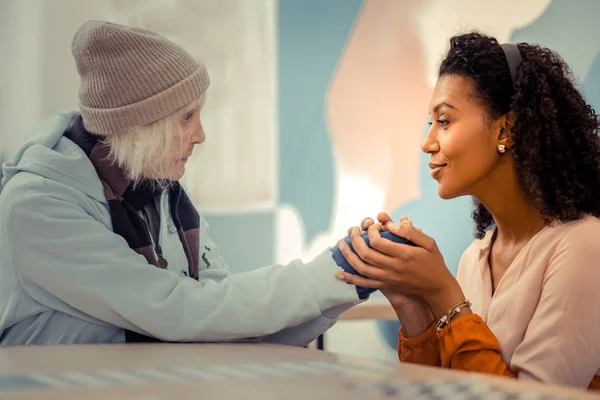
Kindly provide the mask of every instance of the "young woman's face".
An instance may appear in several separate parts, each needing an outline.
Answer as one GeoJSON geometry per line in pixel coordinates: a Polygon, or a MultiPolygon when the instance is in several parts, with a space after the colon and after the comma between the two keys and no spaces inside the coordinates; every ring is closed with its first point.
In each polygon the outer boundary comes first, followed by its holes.
{"type": "Polygon", "coordinates": [[[492,121],[484,107],[474,100],[475,87],[471,80],[455,75],[445,75],[440,77],[434,89],[430,105],[431,126],[422,145],[422,150],[431,155],[430,160],[431,175],[438,183],[438,193],[441,198],[448,199],[466,195],[476,195],[478,188],[485,187],[486,180],[493,175],[499,164],[500,156],[498,151],[500,128],[499,121],[492,121]]]}
{"type": "Polygon", "coordinates": [[[195,145],[203,143],[206,138],[201,122],[200,115],[201,104],[192,110],[181,110],[177,112],[175,116],[177,123],[179,123],[182,134],[181,141],[181,146],[175,146],[172,156],[172,166],[168,180],[177,181],[183,177],[185,170],[185,166],[189,158],[192,154],[195,145]]]}

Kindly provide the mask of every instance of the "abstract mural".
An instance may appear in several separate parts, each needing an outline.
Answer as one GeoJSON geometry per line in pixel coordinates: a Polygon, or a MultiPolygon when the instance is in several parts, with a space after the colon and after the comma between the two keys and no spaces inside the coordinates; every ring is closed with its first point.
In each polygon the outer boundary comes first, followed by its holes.
{"type": "MultiPolygon", "coordinates": [[[[202,117],[208,139],[190,162],[184,184],[211,225],[215,240],[232,269],[240,272],[275,262],[287,262],[294,258],[309,259],[345,235],[347,228],[384,209],[397,219],[404,213],[438,242],[450,270],[455,273],[460,255],[473,239],[470,198],[441,201],[420,148],[425,132],[429,99],[439,63],[453,34],[475,29],[494,35],[501,41],[534,42],[556,49],[570,64],[588,100],[600,109],[600,27],[600,2],[593,0],[507,0],[500,2],[489,0],[212,0],[112,0],[105,3],[57,0],[52,3],[30,0],[34,13],[27,11],[23,1],[9,0],[2,3],[2,50],[11,56],[0,60],[1,154],[10,155],[18,138],[37,120],[67,107],[76,108],[77,75],[69,53],[69,43],[75,28],[88,19],[106,19],[153,29],[173,38],[206,64],[213,81],[202,117]]],[[[338,324],[328,334],[332,341],[363,350],[364,356],[383,351],[393,358],[398,323],[372,323],[386,339],[361,335],[338,324]]]]}

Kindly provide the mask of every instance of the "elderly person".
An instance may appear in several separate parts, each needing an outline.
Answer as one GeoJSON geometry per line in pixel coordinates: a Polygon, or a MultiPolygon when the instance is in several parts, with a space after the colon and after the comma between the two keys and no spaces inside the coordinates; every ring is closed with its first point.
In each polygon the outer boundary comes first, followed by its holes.
{"type": "Polygon", "coordinates": [[[231,274],[208,234],[209,229],[178,182],[195,145],[205,141],[200,114],[209,79],[205,68],[179,47],[155,32],[92,20],[84,24],[76,34],[71,48],[81,79],[79,98],[80,111],[63,113],[46,119],[31,133],[13,161],[4,163],[0,207],[0,345],[95,343],[141,341],[224,341],[251,339],[304,346],[333,325],[340,313],[367,297],[370,292],[334,279],[339,268],[328,249],[307,264],[296,260],[287,265],[271,265],[247,273],[231,274]]]}

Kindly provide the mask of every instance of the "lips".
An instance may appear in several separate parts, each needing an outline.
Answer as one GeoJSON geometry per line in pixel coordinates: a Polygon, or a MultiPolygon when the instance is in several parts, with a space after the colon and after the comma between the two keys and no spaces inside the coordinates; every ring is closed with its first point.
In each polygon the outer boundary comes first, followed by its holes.
{"type": "Polygon", "coordinates": [[[443,164],[429,163],[429,166],[431,170],[431,175],[435,180],[440,173],[447,165],[448,164],[443,164]]]}

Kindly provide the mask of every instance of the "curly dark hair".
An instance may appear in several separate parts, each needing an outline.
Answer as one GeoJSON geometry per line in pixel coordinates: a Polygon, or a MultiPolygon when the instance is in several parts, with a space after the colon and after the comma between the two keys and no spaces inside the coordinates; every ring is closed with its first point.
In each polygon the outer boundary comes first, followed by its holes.
{"type": "MultiPolygon", "coordinates": [[[[476,99],[486,107],[490,116],[495,119],[512,111],[514,118],[511,133],[513,144],[510,149],[522,188],[533,201],[540,214],[547,222],[553,219],[567,221],[579,219],[585,214],[600,216],[600,143],[597,135],[600,124],[600,119],[576,87],[570,68],[557,53],[547,48],[525,43],[517,45],[523,59],[517,70],[516,81],[514,86],[503,50],[495,38],[475,32],[451,37],[449,50],[439,69],[439,76],[453,74],[469,79],[474,83],[476,99]]],[[[482,238],[494,225],[492,215],[481,202],[474,198],[473,218],[476,224],[475,237],[482,238]]]]}

